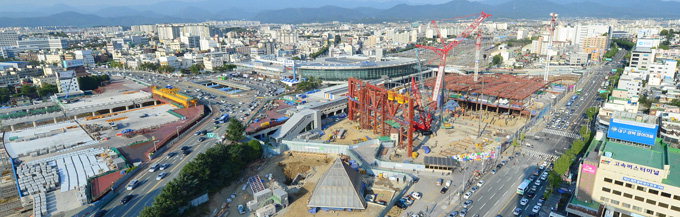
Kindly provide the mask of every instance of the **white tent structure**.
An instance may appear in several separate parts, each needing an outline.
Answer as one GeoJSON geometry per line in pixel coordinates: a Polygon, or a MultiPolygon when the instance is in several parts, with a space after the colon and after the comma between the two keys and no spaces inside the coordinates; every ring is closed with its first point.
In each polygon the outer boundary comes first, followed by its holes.
{"type": "Polygon", "coordinates": [[[367,204],[363,197],[364,193],[365,187],[358,172],[339,159],[336,159],[333,164],[320,180],[316,186],[308,203],[308,207],[317,208],[342,209],[357,209],[361,210],[366,209],[367,204]]]}

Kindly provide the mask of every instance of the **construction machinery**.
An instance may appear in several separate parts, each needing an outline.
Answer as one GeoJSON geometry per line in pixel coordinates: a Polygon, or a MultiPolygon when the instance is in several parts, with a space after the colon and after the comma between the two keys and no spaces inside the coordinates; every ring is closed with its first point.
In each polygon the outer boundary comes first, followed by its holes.
{"type": "Polygon", "coordinates": [[[550,13],[551,19],[548,28],[549,35],[548,36],[548,47],[546,50],[546,61],[544,77],[544,81],[548,83],[549,75],[549,70],[551,54],[552,47],[554,34],[555,29],[557,24],[557,20],[558,14],[556,13],[550,13]]]}

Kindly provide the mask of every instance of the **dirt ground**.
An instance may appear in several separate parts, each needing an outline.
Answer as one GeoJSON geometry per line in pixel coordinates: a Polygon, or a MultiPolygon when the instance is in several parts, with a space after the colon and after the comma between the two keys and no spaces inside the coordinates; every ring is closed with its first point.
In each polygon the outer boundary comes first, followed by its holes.
{"type": "MultiPolygon", "coordinates": [[[[283,185],[288,185],[292,179],[299,174],[311,174],[308,179],[300,182],[301,188],[293,193],[289,192],[289,202],[291,203],[286,210],[293,210],[293,214],[298,209],[290,209],[293,207],[302,206],[306,207],[307,201],[311,195],[316,182],[320,177],[330,166],[332,162],[337,156],[321,154],[314,154],[295,152],[288,152],[281,155],[257,163],[246,170],[246,172],[239,181],[222,190],[211,197],[208,208],[212,216],[220,212],[221,207],[226,204],[227,216],[243,216],[238,213],[237,206],[242,203],[245,207],[246,202],[253,199],[246,182],[248,176],[259,175],[263,180],[268,174],[272,174],[272,181],[277,181],[283,185]],[[234,193],[235,197],[231,203],[226,202],[228,197],[234,193]]],[[[249,215],[254,216],[255,211],[251,211],[249,215]]],[[[295,188],[295,186],[288,186],[288,188],[295,188]]],[[[264,186],[269,186],[267,181],[264,186]]],[[[304,213],[296,216],[304,216],[304,213]]],[[[306,213],[306,209],[302,210],[306,213]]]]}
{"type": "Polygon", "coordinates": [[[335,132],[341,129],[346,129],[345,139],[339,138],[331,142],[334,144],[350,145],[359,143],[365,141],[369,138],[374,139],[378,138],[381,135],[374,134],[371,130],[363,129],[357,129],[358,125],[358,122],[352,121],[348,119],[344,119],[328,128],[324,131],[325,135],[321,137],[323,141],[328,140],[329,136],[335,132]]]}

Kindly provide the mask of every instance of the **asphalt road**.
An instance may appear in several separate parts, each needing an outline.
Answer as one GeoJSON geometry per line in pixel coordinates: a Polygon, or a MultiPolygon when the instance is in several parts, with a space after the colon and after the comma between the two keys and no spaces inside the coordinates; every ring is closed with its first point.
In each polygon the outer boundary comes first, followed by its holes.
{"type": "Polygon", "coordinates": [[[161,191],[163,186],[178,175],[181,168],[198,154],[203,152],[214,145],[217,139],[208,139],[199,143],[198,138],[202,136],[194,135],[195,131],[206,129],[210,131],[215,126],[212,119],[217,116],[218,112],[213,112],[210,116],[206,117],[204,121],[185,134],[171,149],[165,152],[163,156],[155,159],[144,166],[143,170],[139,171],[135,177],[129,180],[137,179],[141,182],[137,187],[132,190],[125,190],[125,186],[121,185],[116,191],[120,193],[103,209],[108,210],[106,216],[116,217],[119,216],[138,216],[144,207],[152,205],[153,200],[161,191]],[[170,163],[170,167],[162,171],[148,172],[147,166],[155,163],[162,164],[170,163]],[[192,152],[186,156],[182,156],[180,148],[185,145],[192,147],[192,152]],[[135,195],[131,201],[124,205],[119,201],[126,195],[135,195]],[[157,182],[156,177],[161,172],[169,172],[169,175],[157,182]],[[177,155],[169,159],[165,155],[172,151],[178,152],[177,155]]]}

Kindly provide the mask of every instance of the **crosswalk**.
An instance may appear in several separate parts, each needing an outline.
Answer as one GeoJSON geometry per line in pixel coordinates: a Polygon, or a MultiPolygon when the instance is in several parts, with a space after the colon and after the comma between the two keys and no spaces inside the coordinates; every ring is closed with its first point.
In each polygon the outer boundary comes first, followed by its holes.
{"type": "Polygon", "coordinates": [[[566,137],[574,139],[579,139],[581,138],[580,135],[571,132],[558,130],[544,128],[541,132],[554,135],[566,137]]]}
{"type": "Polygon", "coordinates": [[[523,152],[531,157],[536,157],[540,158],[544,160],[552,160],[557,158],[560,157],[554,154],[542,153],[534,150],[528,149],[523,149],[523,152]]]}

